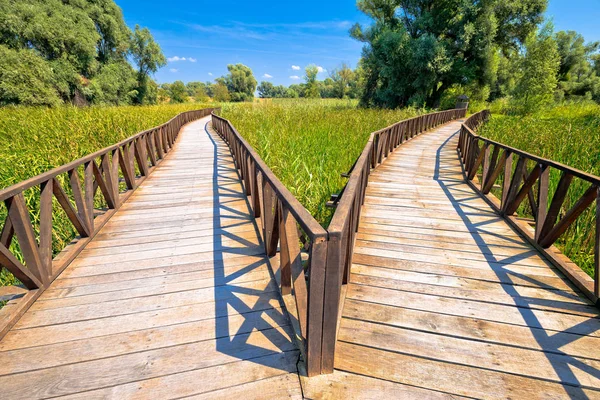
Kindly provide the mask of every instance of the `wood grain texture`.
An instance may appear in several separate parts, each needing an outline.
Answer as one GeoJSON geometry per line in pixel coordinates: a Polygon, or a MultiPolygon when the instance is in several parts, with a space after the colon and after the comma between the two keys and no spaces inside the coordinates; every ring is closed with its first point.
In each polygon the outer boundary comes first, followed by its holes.
{"type": "MultiPolygon", "coordinates": [[[[369,388],[374,387],[396,398],[452,398],[463,396],[473,398],[600,398],[600,353],[596,344],[600,339],[600,322],[598,310],[580,291],[502,218],[464,181],[459,156],[456,152],[460,122],[453,122],[431,132],[425,133],[399,147],[371,172],[354,248],[353,263],[336,344],[335,374],[304,382],[305,394],[326,398],[378,398],[369,388]]],[[[513,163],[508,153],[485,146],[470,160],[484,169],[483,191],[490,191],[502,168],[513,163]]],[[[526,197],[528,191],[507,185],[509,190],[503,205],[526,197]]],[[[556,207],[551,204],[547,212],[545,208],[538,209],[541,218],[556,219],[556,207]]],[[[542,173],[539,168],[526,175],[529,182],[542,173]]],[[[559,192],[556,203],[563,201],[559,192]]]]}
{"type": "MultiPolygon", "coordinates": [[[[156,158],[162,159],[154,171],[97,234],[0,342],[0,398],[9,399],[58,397],[87,398],[225,398],[227,393],[239,393],[248,398],[260,398],[265,394],[280,397],[302,398],[296,365],[299,355],[293,340],[288,316],[269,268],[260,237],[237,174],[231,169],[232,159],[228,148],[218,136],[204,129],[209,117],[184,126],[176,143],[172,132],[164,131],[154,138],[158,142],[111,153],[94,173],[104,179],[99,187],[116,201],[116,173],[118,165],[127,171],[133,162],[132,151],[157,151],[156,158]]],[[[73,174],[72,186],[79,192],[71,216],[88,229],[89,223],[83,190],[73,174]]],[[[24,237],[25,228],[17,225],[16,233],[24,237]]],[[[131,173],[127,185],[134,186],[131,173]]]]}

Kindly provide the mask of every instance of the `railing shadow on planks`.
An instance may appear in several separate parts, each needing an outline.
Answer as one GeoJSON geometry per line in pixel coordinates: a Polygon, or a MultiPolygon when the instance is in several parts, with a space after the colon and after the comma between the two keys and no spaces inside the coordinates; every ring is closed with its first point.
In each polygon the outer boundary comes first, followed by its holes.
{"type": "Polygon", "coordinates": [[[211,114],[216,109],[210,108],[181,113],[164,124],[136,134],[118,143],[4,189],[0,191],[0,201],[4,203],[5,209],[0,210],[0,217],[4,216],[0,236],[0,270],[5,267],[22,285],[0,287],[0,300],[6,303],[0,312],[0,339],[27,309],[83,249],[102,227],[171,150],[183,125],[211,114]],[[53,230],[58,214],[63,214],[78,236],[64,248],[54,237],[53,230]]]}
{"type": "Polygon", "coordinates": [[[591,300],[597,305],[600,293],[600,178],[551,160],[545,159],[477,135],[477,129],[488,120],[491,114],[487,109],[471,116],[462,124],[459,137],[458,150],[467,182],[477,192],[520,233],[559,269],[591,300]],[[586,211],[592,213],[592,218],[595,229],[593,240],[594,250],[594,279],[590,278],[586,273],[554,246],[557,240],[572,227],[586,211]],[[571,205],[567,201],[569,195],[576,199],[571,205]],[[551,184],[552,179],[555,183],[551,197],[551,184]],[[529,221],[523,217],[527,215],[533,216],[529,221]],[[595,203],[594,209],[588,210],[595,203]]]}
{"type": "Polygon", "coordinates": [[[391,152],[406,141],[430,129],[458,118],[465,117],[466,109],[455,109],[420,116],[405,120],[371,134],[366,146],[347,176],[348,180],[342,194],[338,197],[337,209],[326,231],[277,178],[229,121],[213,113],[212,126],[229,146],[239,172],[255,218],[259,220],[265,250],[270,259],[282,294],[296,332],[296,337],[305,362],[307,375],[311,376],[333,372],[335,345],[341,307],[352,261],[353,247],[370,171],[382,163],[391,152]]]}

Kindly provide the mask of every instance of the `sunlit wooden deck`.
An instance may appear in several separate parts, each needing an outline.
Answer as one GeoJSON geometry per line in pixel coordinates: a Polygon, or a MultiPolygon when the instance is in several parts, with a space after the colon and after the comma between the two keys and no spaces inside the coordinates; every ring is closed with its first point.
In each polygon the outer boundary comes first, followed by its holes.
{"type": "Polygon", "coordinates": [[[298,352],[290,337],[288,319],[273,281],[228,148],[218,136],[205,130],[208,118],[186,125],[177,142],[176,147],[86,247],[78,257],[50,286],[0,342],[0,399],[31,399],[66,396],[70,398],[199,398],[265,398],[302,397],[296,367],[298,352]]]}
{"type": "MultiPolygon", "coordinates": [[[[264,198],[248,198],[227,145],[207,126],[210,116],[184,126],[175,147],[0,341],[0,399],[82,398],[89,399],[243,398],[248,399],[310,398],[315,399],[453,399],[460,398],[513,399],[600,398],[600,322],[598,309],[558,270],[513,229],[466,183],[456,149],[458,120],[406,141],[370,174],[356,240],[349,283],[345,289],[336,345],[334,373],[308,378],[298,342],[298,315],[293,309],[291,319],[280,293],[281,267],[269,261],[252,208],[264,203],[264,198]]],[[[294,220],[280,227],[295,234],[294,220]]],[[[300,263],[298,253],[283,261],[300,263]]],[[[247,178],[256,196],[258,183],[247,178]]],[[[278,208],[264,205],[263,212],[278,208]]]]}
{"type": "Polygon", "coordinates": [[[456,150],[457,134],[461,122],[453,122],[402,145],[371,174],[356,242],[351,278],[344,305],[335,354],[335,373],[308,380],[304,392],[306,396],[336,398],[455,398],[459,397],[531,399],[536,398],[600,398],[600,323],[598,310],[528,243],[518,235],[465,183],[456,150]]]}

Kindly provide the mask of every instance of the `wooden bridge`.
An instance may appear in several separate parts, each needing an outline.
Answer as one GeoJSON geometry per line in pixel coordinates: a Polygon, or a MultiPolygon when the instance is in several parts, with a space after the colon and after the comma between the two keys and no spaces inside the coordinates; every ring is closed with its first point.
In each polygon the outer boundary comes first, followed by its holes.
{"type": "Polygon", "coordinates": [[[415,117],[374,133],[351,171],[328,229],[321,227],[274,175],[231,124],[208,109],[182,114],[165,124],[0,192],[7,211],[0,235],[0,264],[20,280],[21,285],[4,287],[0,293],[8,302],[0,311],[0,391],[2,399],[75,398],[211,398],[309,398],[313,399],[380,398],[430,399],[447,398],[600,398],[600,322],[598,310],[598,232],[596,236],[596,279],[590,278],[552,245],[594,203],[600,216],[599,178],[477,136],[476,129],[490,115],[485,111],[465,120],[465,110],[452,110],[415,117]],[[61,250],[52,231],[57,212],[65,215],[79,236],[61,250]],[[572,181],[587,188],[579,200],[566,211],[563,203],[572,181]],[[527,206],[534,216],[532,222],[519,217],[519,207],[527,206]],[[558,187],[549,188],[550,173],[561,173],[558,187]]]}

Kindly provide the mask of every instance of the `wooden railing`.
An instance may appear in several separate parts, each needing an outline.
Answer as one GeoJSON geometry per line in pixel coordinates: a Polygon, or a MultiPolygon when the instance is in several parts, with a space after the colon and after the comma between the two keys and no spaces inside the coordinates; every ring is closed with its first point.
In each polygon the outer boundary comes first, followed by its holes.
{"type": "Polygon", "coordinates": [[[0,287],[0,298],[5,301],[9,300],[0,313],[0,339],[16,320],[80,252],[83,248],[173,147],[182,126],[191,121],[210,115],[212,108],[181,113],[164,124],[137,134],[116,144],[0,191],[0,199],[6,206],[4,221],[0,231],[0,268],[7,268],[23,285],[0,287]],[[79,236],[63,249],[56,249],[53,237],[53,220],[57,213],[63,213],[79,236]],[[24,192],[33,195],[35,209],[29,210],[24,192]],[[32,222],[32,214],[39,222],[35,228],[32,222]],[[63,250],[53,257],[57,251],[63,250]]]}
{"type": "Polygon", "coordinates": [[[299,202],[279,180],[250,145],[246,142],[229,121],[212,113],[212,125],[215,130],[229,146],[254,215],[262,229],[262,239],[266,253],[270,258],[280,290],[293,323],[306,365],[308,375],[313,376],[322,373],[321,360],[321,350],[325,281],[325,272],[327,252],[327,232],[299,202]],[[306,260],[302,261],[304,253],[306,260]]]}
{"type": "Polygon", "coordinates": [[[403,121],[371,134],[370,138],[354,166],[329,227],[325,231],[275,176],[258,155],[227,120],[214,114],[212,121],[213,127],[229,146],[238,169],[255,216],[260,222],[265,250],[270,257],[286,306],[296,319],[298,336],[309,376],[333,372],[334,353],[342,294],[342,287],[348,280],[355,236],[370,171],[381,163],[399,145],[425,131],[454,119],[464,117],[467,110],[461,109],[428,114],[403,121]],[[306,268],[302,266],[302,250],[307,256],[306,268]]]}
{"type": "Polygon", "coordinates": [[[600,295],[599,271],[600,267],[600,178],[562,164],[536,156],[480,136],[475,133],[476,129],[490,117],[488,109],[471,116],[461,127],[458,149],[467,180],[472,187],[486,198],[491,205],[537,248],[541,251],[561,270],[596,304],[600,295]],[[595,251],[594,270],[593,280],[557,249],[553,245],[595,201],[595,226],[594,247],[595,251]],[[568,209],[564,209],[569,188],[575,186],[575,180],[578,187],[584,187],[577,199],[568,209]],[[518,209],[524,205],[534,218],[527,223],[516,215],[518,209]],[[554,191],[550,193],[549,186],[551,174],[557,174],[558,182],[554,191]],[[492,194],[492,188],[499,197],[492,194]]]}

